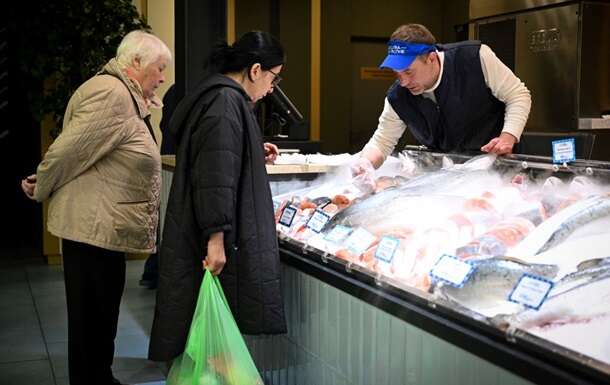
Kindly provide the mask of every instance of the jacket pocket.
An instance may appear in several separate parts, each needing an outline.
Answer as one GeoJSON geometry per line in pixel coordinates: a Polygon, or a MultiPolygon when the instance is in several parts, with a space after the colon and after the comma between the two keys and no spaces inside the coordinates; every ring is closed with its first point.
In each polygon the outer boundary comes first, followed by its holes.
{"type": "Polygon", "coordinates": [[[155,225],[150,210],[150,201],[136,201],[134,202],[117,202],[115,205],[115,214],[113,217],[113,227],[118,237],[129,247],[143,249],[148,249],[154,246],[154,233],[155,225]]]}

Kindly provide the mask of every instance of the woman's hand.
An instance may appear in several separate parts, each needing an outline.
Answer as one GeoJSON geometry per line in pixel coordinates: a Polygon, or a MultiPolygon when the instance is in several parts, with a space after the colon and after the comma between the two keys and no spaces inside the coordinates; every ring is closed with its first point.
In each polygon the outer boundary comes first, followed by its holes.
{"type": "Polygon", "coordinates": [[[203,262],[203,268],[208,270],[214,275],[219,275],[221,272],[226,262],[226,258],[224,246],[224,232],[219,232],[211,235],[208,242],[207,249],[208,253],[203,262]]]}
{"type": "Polygon", "coordinates": [[[32,174],[21,181],[21,187],[25,194],[28,198],[33,200],[35,198],[33,197],[36,184],[36,174],[32,174]]]}
{"type": "Polygon", "coordinates": [[[265,144],[264,142],[265,160],[266,164],[273,164],[277,158],[279,151],[277,146],[271,143],[266,142],[265,144]]]}

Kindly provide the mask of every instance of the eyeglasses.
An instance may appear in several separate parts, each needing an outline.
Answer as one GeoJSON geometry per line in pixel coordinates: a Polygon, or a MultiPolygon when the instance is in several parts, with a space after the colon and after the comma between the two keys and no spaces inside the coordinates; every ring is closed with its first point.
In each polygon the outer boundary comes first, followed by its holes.
{"type": "Polygon", "coordinates": [[[277,86],[282,80],[282,78],[276,73],[270,70],[267,71],[271,73],[275,76],[274,77],[272,81],[272,85],[274,86],[277,86]]]}

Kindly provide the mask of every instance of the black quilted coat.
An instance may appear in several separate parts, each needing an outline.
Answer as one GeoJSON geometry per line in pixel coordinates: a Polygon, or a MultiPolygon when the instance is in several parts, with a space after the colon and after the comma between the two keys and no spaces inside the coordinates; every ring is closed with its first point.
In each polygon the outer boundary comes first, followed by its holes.
{"type": "Polygon", "coordinates": [[[270,189],[265,167],[263,144],[259,127],[252,112],[250,99],[240,85],[227,77],[217,74],[208,78],[179,104],[170,122],[170,129],[178,144],[176,163],[167,209],[161,247],[157,299],[148,358],[157,361],[169,361],[183,352],[203,275],[202,261],[206,255],[206,245],[210,234],[223,230],[227,262],[219,278],[233,314],[242,333],[251,334],[275,334],[287,332],[280,288],[280,265],[270,189]]]}

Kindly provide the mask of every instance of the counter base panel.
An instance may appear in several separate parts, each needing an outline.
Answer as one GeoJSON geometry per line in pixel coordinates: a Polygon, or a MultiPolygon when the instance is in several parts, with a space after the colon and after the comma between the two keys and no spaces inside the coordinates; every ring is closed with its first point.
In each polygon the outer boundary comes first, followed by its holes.
{"type": "Polygon", "coordinates": [[[250,351],[267,384],[278,385],[317,384],[322,385],[365,384],[386,385],[403,384],[407,385],[436,384],[526,385],[532,383],[475,355],[379,309],[374,305],[323,282],[291,265],[282,263],[282,284],[289,334],[277,336],[245,336],[250,351]]]}

